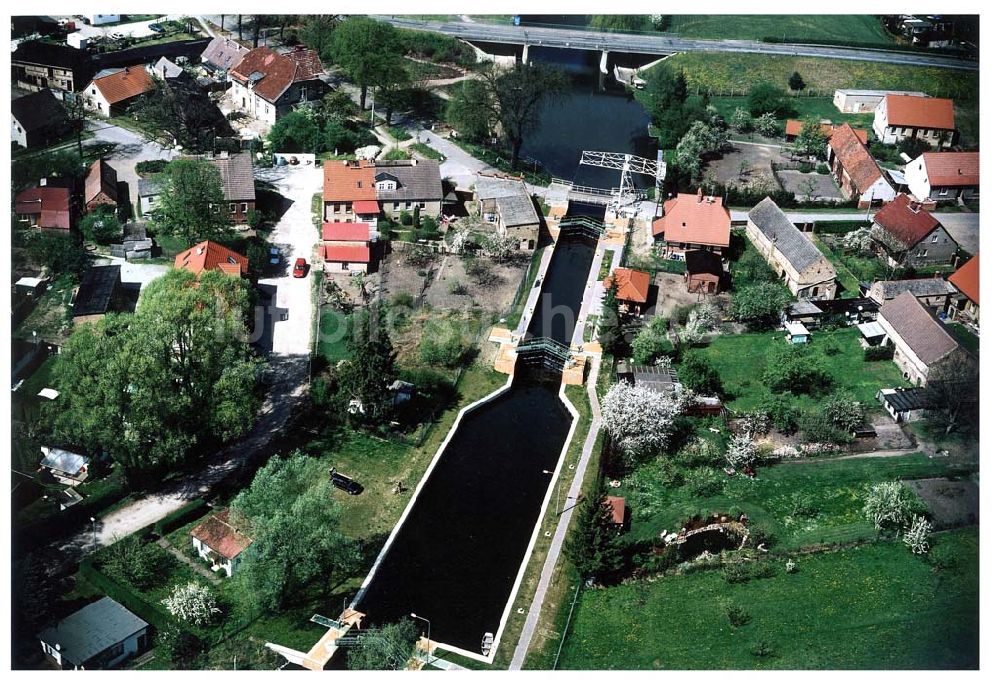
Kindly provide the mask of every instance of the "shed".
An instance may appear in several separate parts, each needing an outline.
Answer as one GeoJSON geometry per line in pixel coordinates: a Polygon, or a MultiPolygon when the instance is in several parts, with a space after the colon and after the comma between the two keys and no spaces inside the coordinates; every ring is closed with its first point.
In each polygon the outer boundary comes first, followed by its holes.
{"type": "Polygon", "coordinates": [[[24,294],[34,296],[38,296],[44,292],[47,279],[36,277],[23,277],[15,282],[15,290],[20,294],[24,294]]]}
{"type": "Polygon", "coordinates": [[[803,344],[809,342],[811,334],[807,328],[800,322],[796,321],[786,321],[783,326],[787,330],[785,337],[787,342],[794,344],[803,344]]]}
{"type": "Polygon", "coordinates": [[[40,463],[40,467],[48,469],[59,480],[69,480],[73,483],[79,483],[86,479],[88,473],[89,459],[84,456],[58,448],[53,448],[42,446],[41,451],[44,455],[40,463]]]}
{"type": "Polygon", "coordinates": [[[148,624],[116,601],[106,596],[38,633],[43,652],[60,669],[100,669],[109,668],[146,649],[148,624]]]}
{"type": "Polygon", "coordinates": [[[808,300],[796,300],[787,307],[784,316],[784,320],[801,322],[805,326],[818,324],[823,313],[822,309],[812,302],[808,300]]]}
{"type": "Polygon", "coordinates": [[[710,294],[717,294],[721,289],[721,283],[724,271],[721,257],[715,253],[703,250],[690,250],[685,252],[685,281],[687,285],[688,292],[702,292],[710,294]]]}
{"type": "Polygon", "coordinates": [[[871,347],[880,346],[885,338],[886,332],[877,322],[865,322],[857,325],[858,328],[862,335],[863,344],[871,347]]]}
{"type": "Polygon", "coordinates": [[[920,387],[913,388],[886,388],[879,390],[877,397],[879,401],[893,418],[898,422],[906,422],[923,417],[925,411],[934,408],[931,394],[926,388],[920,387]]]}
{"type": "Polygon", "coordinates": [[[672,396],[681,387],[676,369],[670,365],[659,365],[655,366],[620,363],[617,370],[618,378],[634,385],[651,389],[659,393],[672,396]]]}
{"type": "Polygon", "coordinates": [[[626,520],[626,498],[618,496],[606,496],[604,500],[605,504],[610,510],[613,524],[620,528],[624,527],[626,520]]]}

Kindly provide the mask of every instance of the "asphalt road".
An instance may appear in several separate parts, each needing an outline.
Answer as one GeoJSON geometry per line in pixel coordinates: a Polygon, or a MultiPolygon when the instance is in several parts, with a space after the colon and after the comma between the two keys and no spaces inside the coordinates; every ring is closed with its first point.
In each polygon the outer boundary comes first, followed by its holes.
{"type": "Polygon", "coordinates": [[[753,53],[827,58],[968,70],[978,70],[978,63],[951,57],[914,53],[795,44],[775,44],[744,40],[685,39],[663,35],[607,33],[567,28],[545,28],[529,26],[497,25],[462,22],[425,21],[377,15],[372,18],[390,23],[398,27],[442,33],[474,41],[565,48],[662,55],[683,51],[753,53]]]}

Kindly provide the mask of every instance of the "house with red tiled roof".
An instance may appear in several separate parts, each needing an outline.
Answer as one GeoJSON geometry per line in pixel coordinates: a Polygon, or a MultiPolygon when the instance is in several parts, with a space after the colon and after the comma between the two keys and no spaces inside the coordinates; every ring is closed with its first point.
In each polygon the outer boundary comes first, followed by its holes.
{"type": "Polygon", "coordinates": [[[339,223],[324,223],[321,230],[321,235],[323,243],[334,243],[356,245],[360,246],[367,245],[372,239],[371,226],[366,223],[343,222],[339,223]]]}
{"type": "Polygon", "coordinates": [[[377,218],[379,211],[375,186],[375,170],[374,163],[369,161],[327,160],[323,166],[324,178],[323,187],[324,221],[329,223],[348,222],[357,222],[360,217],[373,215],[377,218]]]}
{"type": "Polygon", "coordinates": [[[956,319],[965,319],[975,325],[979,323],[980,298],[979,289],[979,255],[976,254],[947,279],[961,293],[954,297],[949,304],[949,317],[956,319]]]}
{"type": "Polygon", "coordinates": [[[85,211],[89,212],[103,205],[118,207],[118,180],[116,170],[112,167],[102,158],[95,161],[89,167],[85,177],[84,186],[84,205],[85,211]]]}
{"type": "Polygon", "coordinates": [[[371,265],[371,248],[367,245],[348,244],[337,242],[333,243],[325,243],[323,247],[324,271],[328,273],[369,273],[371,265]]]}
{"type": "Polygon", "coordinates": [[[926,385],[929,372],[934,365],[953,353],[965,353],[958,342],[932,312],[922,305],[912,293],[907,291],[883,305],[878,314],[876,321],[886,333],[883,344],[890,340],[895,346],[893,360],[903,373],[904,377],[917,386],[926,385]]]}
{"type": "Polygon", "coordinates": [[[440,166],[436,160],[381,160],[373,161],[329,160],[324,163],[324,187],[323,191],[324,217],[325,222],[367,222],[376,228],[379,215],[397,221],[404,212],[413,216],[416,224],[418,216],[438,217],[441,213],[444,197],[440,166]]]}
{"type": "Polygon", "coordinates": [[[906,139],[920,139],[936,149],[951,147],[956,133],[953,100],[947,99],[895,94],[887,94],[876,108],[873,129],[876,139],[885,144],[896,144],[906,139]]]}
{"type": "Polygon", "coordinates": [[[277,119],[291,111],[295,105],[321,99],[329,88],[320,77],[325,73],[318,54],[299,45],[290,52],[280,53],[268,47],[256,47],[240,57],[228,71],[231,84],[229,96],[238,109],[259,120],[274,124],[277,119]]]}
{"type": "Polygon", "coordinates": [[[140,95],[154,90],[156,84],[143,66],[130,66],[107,73],[99,73],[84,89],[85,102],[88,108],[97,111],[107,118],[121,113],[140,95]]]}
{"type": "Polygon", "coordinates": [[[873,248],[887,264],[894,267],[949,263],[958,245],[941,223],[917,201],[905,195],[899,195],[875,214],[872,228],[873,248]]]}
{"type": "Polygon", "coordinates": [[[178,254],[175,258],[174,268],[185,269],[197,275],[206,271],[219,270],[229,275],[238,276],[245,276],[248,271],[249,261],[246,257],[217,243],[210,241],[204,241],[178,254]]]}
{"type": "MultiPolygon", "coordinates": [[[[787,142],[792,142],[800,135],[804,123],[800,120],[786,119],[785,136],[787,142]]],[[[828,139],[832,136],[836,128],[832,123],[824,121],[819,124],[821,133],[828,139]]],[[[866,129],[856,128],[854,130],[863,144],[867,145],[868,141],[868,134],[866,129]]]]}
{"type": "Polygon", "coordinates": [[[33,227],[63,231],[67,232],[71,229],[73,216],[72,197],[71,189],[64,187],[49,186],[44,178],[41,187],[27,189],[15,195],[14,212],[18,219],[33,227]]]}
{"type": "Polygon", "coordinates": [[[847,124],[842,124],[834,132],[829,141],[827,148],[827,158],[832,174],[846,197],[852,200],[857,200],[859,208],[878,206],[895,198],[896,191],[887,179],[866,146],[858,136],[856,131],[847,124]]]}
{"type": "Polygon", "coordinates": [[[907,164],[905,168],[905,176],[910,193],[920,201],[977,201],[979,197],[979,152],[927,152],[907,164]]]}
{"type": "Polygon", "coordinates": [[[650,275],[645,272],[627,268],[616,268],[613,273],[604,279],[603,284],[606,290],[614,285],[616,289],[616,299],[619,304],[620,311],[627,313],[639,314],[647,303],[649,295],[650,275]]]}
{"type": "Polygon", "coordinates": [[[216,513],[212,513],[190,531],[193,547],[200,557],[210,563],[214,573],[223,570],[228,577],[232,577],[239,564],[242,553],[252,544],[253,540],[237,527],[231,519],[229,508],[216,513]]]}
{"type": "Polygon", "coordinates": [[[721,198],[710,196],[704,196],[700,188],[696,194],[679,194],[663,203],[663,216],[653,221],[652,230],[654,242],[659,244],[659,251],[664,255],[682,259],[685,251],[698,249],[725,256],[730,243],[731,219],[728,209],[724,207],[721,198]]]}

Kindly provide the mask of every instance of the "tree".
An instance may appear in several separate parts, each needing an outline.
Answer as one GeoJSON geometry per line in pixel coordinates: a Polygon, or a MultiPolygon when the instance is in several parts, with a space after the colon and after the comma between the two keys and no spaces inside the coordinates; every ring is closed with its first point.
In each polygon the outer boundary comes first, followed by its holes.
{"type": "Polygon", "coordinates": [[[674,421],[680,410],[676,400],[646,387],[637,386],[621,381],[611,386],[602,398],[601,405],[605,430],[615,443],[629,459],[635,459],[666,447],[674,426],[674,421]]]}
{"type": "Polygon", "coordinates": [[[475,79],[466,79],[452,93],[446,109],[446,120],[463,138],[474,141],[482,141],[489,137],[494,125],[493,110],[482,103],[488,102],[489,94],[486,84],[482,81],[475,79]]]}
{"type": "Polygon", "coordinates": [[[768,83],[759,83],[751,88],[747,95],[747,108],[752,116],[759,117],[766,113],[772,113],[777,117],[788,113],[788,99],[780,88],[768,83]]]}
{"type": "Polygon", "coordinates": [[[462,326],[454,325],[447,321],[432,321],[426,323],[422,332],[420,343],[420,359],[428,364],[440,366],[455,367],[460,363],[468,350],[468,346],[462,336],[462,326]]]}
{"type": "Polygon", "coordinates": [[[674,71],[668,64],[660,64],[644,74],[646,84],[644,89],[635,93],[636,98],[645,108],[658,132],[659,144],[664,149],[675,148],[694,121],[706,119],[707,99],[689,99],[686,79],[682,71],[674,71]]]}
{"type": "Polygon", "coordinates": [[[895,481],[876,483],[869,488],[865,496],[865,500],[862,512],[866,519],[874,525],[877,535],[888,529],[900,529],[909,521],[916,512],[916,506],[915,495],[899,481],[895,481]]]}
{"type": "Polygon", "coordinates": [[[685,352],[683,360],[678,369],[678,376],[683,386],[700,395],[717,395],[722,393],[723,389],[721,377],[718,371],[704,356],[685,352]]]}
{"type": "Polygon", "coordinates": [[[219,240],[229,232],[229,228],[220,172],[214,165],[207,161],[194,159],[176,159],[166,166],[163,173],[166,189],[161,195],[154,221],[156,228],[164,233],[181,237],[190,245],[206,239],[219,240]]]}
{"type": "Polygon", "coordinates": [[[657,316],[639,331],[632,341],[632,355],[637,363],[644,365],[650,364],[673,350],[673,345],[669,337],[670,320],[663,316],[657,316]]]}
{"type": "Polygon", "coordinates": [[[899,152],[906,154],[912,159],[916,159],[931,148],[930,144],[919,138],[904,138],[898,145],[899,152]]]}
{"type": "Polygon", "coordinates": [[[190,582],[185,585],[175,585],[171,595],[161,601],[171,615],[186,622],[198,626],[206,625],[213,621],[216,615],[221,614],[221,610],[218,606],[216,597],[211,588],[198,582],[190,582]]]}
{"type": "Polygon", "coordinates": [[[106,450],[130,478],[156,474],[188,457],[196,445],[215,445],[244,434],[253,423],[259,401],[254,392],[261,363],[252,357],[245,329],[251,313],[251,291],[244,279],[231,277],[219,271],[202,273],[200,279],[186,270],[173,270],[146,285],[136,313],[109,315],[92,325],[80,326],[73,332],[57,361],[61,396],[44,408],[51,413],[55,439],[97,452],[106,450]]]}
{"type": "Polygon", "coordinates": [[[731,116],[730,124],[733,129],[740,133],[747,133],[753,129],[753,117],[747,110],[741,107],[737,107],[733,112],[731,116]]]}
{"type": "Polygon", "coordinates": [[[839,389],[822,403],[822,412],[833,425],[846,432],[853,432],[863,424],[865,416],[865,410],[861,403],[855,399],[853,395],[843,389],[839,389]]]}
{"type": "Polygon", "coordinates": [[[415,622],[407,618],[403,618],[398,622],[367,630],[360,635],[356,644],[350,648],[347,654],[347,667],[352,670],[402,670],[415,654],[419,631],[415,622]]]}
{"type": "Polygon", "coordinates": [[[485,254],[494,261],[498,263],[503,263],[510,259],[517,251],[518,241],[514,236],[506,236],[497,231],[491,231],[485,235],[481,245],[485,254]]]}
{"type": "Polygon", "coordinates": [[[293,111],[278,119],[272,127],[268,137],[272,149],[276,151],[316,153],[322,151],[324,134],[314,117],[310,116],[303,111],[293,111]]]}
{"type": "Polygon", "coordinates": [[[239,596],[247,613],[251,615],[278,611],[303,594],[308,587],[324,583],[333,575],[343,577],[355,570],[360,559],[357,544],[340,532],[340,507],[334,498],[321,462],[297,451],[286,458],[274,456],[258,471],[249,487],[241,491],[231,503],[231,521],[243,529],[253,541],[243,554],[239,571],[234,577],[239,590],[235,595],[239,596]]]}
{"type": "Polygon", "coordinates": [[[566,550],[567,556],[583,578],[603,577],[618,571],[624,566],[624,558],[621,539],[612,521],[610,505],[606,503],[604,491],[597,491],[583,499],[579,516],[579,522],[571,531],[566,541],[566,550]]]}
{"type": "Polygon", "coordinates": [[[740,288],[733,295],[731,301],[731,313],[738,320],[756,328],[764,328],[769,327],[776,323],[786,305],[792,300],[792,296],[786,287],[779,283],[772,283],[764,282],[740,288]]]}
{"type": "Polygon", "coordinates": [[[617,299],[617,281],[612,279],[611,286],[606,288],[602,304],[602,312],[598,332],[599,340],[603,349],[610,352],[617,348],[622,342],[622,335],[620,315],[617,299]]]}
{"type": "Polygon", "coordinates": [[[393,113],[403,109],[413,101],[413,79],[410,71],[402,57],[397,57],[392,59],[387,58],[375,72],[372,83],[377,89],[380,103],[385,110],[385,126],[391,126],[393,113]]]}
{"type": "Polygon", "coordinates": [[[329,58],[334,34],[337,25],[333,15],[310,15],[298,30],[298,38],[305,45],[323,58],[329,58]]]}
{"type": "Polygon", "coordinates": [[[484,104],[493,110],[493,119],[497,121],[510,148],[510,161],[513,168],[517,167],[523,142],[538,126],[541,109],[545,103],[562,96],[569,88],[568,78],[562,71],[543,63],[521,64],[502,69],[496,66],[483,73],[488,99],[484,104]]]}
{"type": "Polygon", "coordinates": [[[806,84],[805,84],[804,80],[798,71],[794,71],[792,75],[788,78],[788,85],[791,90],[796,91],[800,91],[804,89],[806,84]]]}
{"type": "Polygon", "coordinates": [[[81,232],[87,240],[101,244],[108,244],[122,236],[122,225],[118,218],[114,209],[106,206],[101,206],[96,210],[87,214],[80,220],[79,227],[81,232]]]}
{"type": "Polygon", "coordinates": [[[765,400],[763,406],[773,426],[780,432],[784,434],[793,434],[798,428],[799,413],[792,401],[790,393],[773,394],[765,400]]]}
{"type": "Polygon", "coordinates": [[[392,408],[388,387],[394,381],[396,373],[395,364],[396,354],[386,331],[384,310],[376,301],[354,316],[355,324],[353,334],[348,340],[348,362],[345,366],[342,377],[342,386],[346,394],[343,398],[346,405],[353,399],[360,403],[361,409],[353,414],[356,420],[371,425],[383,425],[392,408]]]}
{"type": "Polygon", "coordinates": [[[114,543],[102,552],[101,568],[110,575],[140,590],[145,590],[155,586],[162,580],[159,555],[152,546],[143,542],[137,534],[122,538],[115,538],[114,543]]]}
{"type": "Polygon", "coordinates": [[[217,137],[233,137],[234,132],[230,123],[215,104],[193,78],[185,74],[180,77],[164,81],[154,76],[154,89],[136,99],[129,107],[128,111],[151,126],[169,133],[178,144],[189,150],[197,152],[214,150],[217,137]]]}
{"type": "Polygon", "coordinates": [[[697,306],[692,310],[684,327],[678,334],[682,342],[686,344],[698,344],[704,341],[708,334],[716,329],[721,319],[721,314],[717,306],[713,304],[702,304],[697,306]]]}
{"type": "Polygon", "coordinates": [[[935,408],[928,413],[927,424],[937,433],[946,436],[957,430],[968,429],[973,431],[977,429],[979,413],[979,368],[975,360],[962,350],[956,350],[930,367],[926,388],[929,404],[935,408]]]}
{"type": "Polygon", "coordinates": [[[729,441],[725,455],[725,458],[730,467],[738,471],[743,471],[754,466],[757,462],[759,454],[757,447],[749,433],[734,435],[729,441]]]}
{"type": "Polygon", "coordinates": [[[765,112],[753,120],[753,130],[764,137],[775,137],[781,132],[781,126],[773,112],[765,112]]]}
{"type": "Polygon", "coordinates": [[[791,345],[782,343],[771,348],[767,356],[767,362],[762,377],[764,384],[774,392],[790,392],[794,394],[821,393],[831,384],[832,379],[828,371],[822,366],[814,353],[802,345],[791,345]]]}
{"type": "Polygon", "coordinates": [[[855,230],[845,234],[842,240],[843,247],[853,253],[863,253],[867,252],[872,248],[873,242],[873,235],[872,228],[862,226],[855,230]]]}
{"type": "Polygon", "coordinates": [[[827,145],[827,137],[824,133],[818,120],[811,118],[804,121],[799,134],[793,143],[792,148],[795,154],[802,156],[809,156],[824,157],[827,145]]]}
{"type": "Polygon", "coordinates": [[[164,649],[174,667],[180,669],[195,669],[204,646],[198,637],[182,626],[175,620],[157,633],[157,641],[164,649]]]}
{"type": "Polygon", "coordinates": [[[89,262],[88,256],[79,240],[71,236],[54,234],[50,235],[46,232],[33,231],[26,236],[26,251],[31,261],[45,269],[51,275],[70,274],[76,276],[80,275],[87,266],[89,262]]]}
{"type": "Polygon", "coordinates": [[[365,17],[351,16],[336,26],[328,54],[347,74],[351,80],[361,88],[360,106],[363,110],[366,106],[368,87],[377,83],[383,73],[396,67],[401,63],[403,50],[398,30],[389,24],[365,17]]]}
{"type": "Polygon", "coordinates": [[[13,560],[12,571],[12,594],[13,616],[18,629],[29,630],[31,634],[44,627],[52,620],[63,593],[58,583],[48,576],[47,562],[31,553],[27,553],[22,558],[13,560]]]}

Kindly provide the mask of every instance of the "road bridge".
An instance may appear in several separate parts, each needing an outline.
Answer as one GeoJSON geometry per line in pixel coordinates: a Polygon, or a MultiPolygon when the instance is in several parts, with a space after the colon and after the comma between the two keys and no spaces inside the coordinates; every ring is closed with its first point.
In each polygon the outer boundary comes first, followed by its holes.
{"type": "Polygon", "coordinates": [[[635,34],[604,32],[568,27],[564,28],[483,24],[472,22],[453,22],[422,20],[373,14],[373,18],[390,23],[400,28],[436,32],[479,43],[493,43],[523,46],[521,59],[526,59],[529,48],[533,46],[635,54],[665,55],[677,52],[718,52],[751,53],[812,57],[976,71],[979,63],[959,58],[924,53],[801,44],[777,44],[746,40],[720,40],[680,38],[669,34],[635,34]]]}

